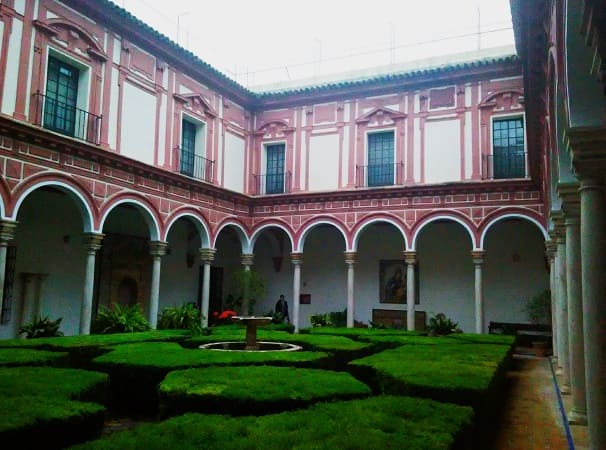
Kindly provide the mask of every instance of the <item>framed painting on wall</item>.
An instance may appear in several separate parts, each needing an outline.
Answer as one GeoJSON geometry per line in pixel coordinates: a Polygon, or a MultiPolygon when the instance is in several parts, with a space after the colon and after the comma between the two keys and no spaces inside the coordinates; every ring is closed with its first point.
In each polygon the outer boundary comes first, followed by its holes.
{"type": "MultiPolygon", "coordinates": [[[[379,303],[406,304],[407,300],[407,268],[404,260],[380,260],[379,269],[379,303]]],[[[415,266],[415,304],[419,304],[419,290],[418,263],[415,266]]]]}

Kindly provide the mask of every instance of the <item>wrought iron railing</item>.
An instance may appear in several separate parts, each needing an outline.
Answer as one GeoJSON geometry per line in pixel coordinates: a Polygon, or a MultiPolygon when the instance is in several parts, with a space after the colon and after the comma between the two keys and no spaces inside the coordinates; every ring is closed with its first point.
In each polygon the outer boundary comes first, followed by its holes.
{"type": "Polygon", "coordinates": [[[257,174],[253,174],[254,190],[254,195],[265,195],[276,194],[289,193],[291,189],[291,173],[287,171],[282,173],[257,174]]]}
{"type": "Polygon", "coordinates": [[[75,106],[57,100],[38,91],[34,95],[34,124],[59,133],[95,144],[99,144],[102,117],[91,113],[75,106]]]}
{"type": "Polygon", "coordinates": [[[403,185],[404,165],[401,161],[400,163],[367,165],[356,165],[356,187],[374,187],[398,185],[403,185]]]}
{"type": "Polygon", "coordinates": [[[180,148],[176,148],[177,171],[182,174],[196,179],[208,182],[212,182],[214,173],[214,161],[208,159],[196,154],[192,151],[180,148]]]}
{"type": "Polygon", "coordinates": [[[482,179],[507,179],[524,178],[527,176],[526,157],[526,152],[515,152],[515,153],[488,155],[482,155],[482,179]]]}

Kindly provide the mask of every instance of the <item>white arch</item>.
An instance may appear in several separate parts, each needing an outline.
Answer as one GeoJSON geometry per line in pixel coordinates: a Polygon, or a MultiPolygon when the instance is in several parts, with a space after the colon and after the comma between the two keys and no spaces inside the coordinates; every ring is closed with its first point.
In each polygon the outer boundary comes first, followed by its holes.
{"type": "Polygon", "coordinates": [[[152,210],[148,206],[136,199],[126,198],[113,203],[104,213],[100,221],[98,233],[101,233],[108,215],[117,207],[123,204],[133,204],[140,212],[146,212],[141,215],[148,226],[150,236],[150,241],[156,241],[160,239],[160,227],[152,210]]]}
{"type": "Polygon", "coordinates": [[[412,247],[407,250],[416,251],[417,241],[419,235],[422,230],[428,225],[433,222],[441,220],[445,220],[452,221],[458,223],[463,226],[468,233],[471,240],[472,249],[478,249],[474,246],[476,245],[475,238],[473,231],[466,222],[459,218],[455,216],[443,215],[439,215],[431,218],[425,222],[418,228],[413,236],[411,246],[412,247]]]}
{"type": "Polygon", "coordinates": [[[252,253],[252,247],[246,231],[241,224],[236,222],[228,221],[222,224],[217,230],[212,243],[212,248],[216,248],[216,242],[218,237],[220,233],[225,227],[229,226],[233,226],[236,230],[241,242],[242,253],[247,254],[252,253]]]}
{"type": "Polygon", "coordinates": [[[347,251],[357,251],[358,242],[361,232],[365,230],[369,226],[376,223],[388,223],[394,226],[401,234],[404,241],[404,248],[408,248],[408,240],[405,231],[401,228],[401,224],[396,221],[395,220],[383,217],[379,217],[372,219],[362,225],[355,233],[352,240],[352,248],[347,251]]]}
{"type": "MultiPolygon", "coordinates": [[[[10,220],[16,220],[18,215],[19,210],[24,200],[34,191],[40,188],[47,186],[55,187],[62,191],[72,198],[76,198],[81,201],[76,203],[82,219],[84,232],[93,232],[94,224],[93,214],[88,203],[83,195],[79,191],[69,184],[59,181],[46,180],[35,184],[31,186],[22,193],[15,204],[10,220]]],[[[4,208],[2,212],[4,216],[4,208]]]]}
{"type": "Polygon", "coordinates": [[[348,246],[348,241],[346,232],[341,227],[335,220],[335,222],[328,220],[320,220],[318,221],[313,221],[306,226],[301,233],[298,244],[296,252],[299,253],[303,252],[304,244],[307,236],[310,231],[317,226],[324,224],[331,225],[335,228],[340,232],[344,239],[344,246],[346,250],[348,246]]]}
{"type": "Polygon", "coordinates": [[[491,220],[485,227],[481,235],[480,240],[480,249],[484,249],[484,241],[487,233],[490,228],[496,223],[509,218],[519,218],[527,220],[536,225],[539,229],[543,236],[545,240],[549,239],[548,233],[544,226],[538,221],[532,217],[519,213],[509,213],[497,217],[491,220]]]}
{"type": "Polygon", "coordinates": [[[250,242],[251,248],[253,251],[256,241],[260,236],[263,230],[274,227],[274,228],[278,228],[284,231],[290,241],[290,245],[291,251],[294,251],[294,240],[289,230],[284,226],[280,224],[276,223],[267,223],[256,229],[252,236],[251,235],[250,242]]]}
{"type": "Polygon", "coordinates": [[[199,233],[201,242],[201,248],[210,248],[210,234],[207,226],[205,222],[193,213],[185,211],[172,218],[172,220],[166,225],[164,239],[162,239],[166,242],[171,228],[177,220],[184,218],[188,218],[192,221],[199,233]]]}

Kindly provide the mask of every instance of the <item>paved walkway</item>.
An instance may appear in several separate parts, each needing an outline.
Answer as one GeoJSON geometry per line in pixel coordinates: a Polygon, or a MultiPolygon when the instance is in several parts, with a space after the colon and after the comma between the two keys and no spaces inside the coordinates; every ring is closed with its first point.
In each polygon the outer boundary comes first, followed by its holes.
{"type": "Polygon", "coordinates": [[[508,374],[509,390],[504,407],[504,411],[494,444],[493,450],[568,450],[569,448],[556,394],[554,388],[552,375],[548,359],[522,356],[515,356],[513,368],[508,374]]]}

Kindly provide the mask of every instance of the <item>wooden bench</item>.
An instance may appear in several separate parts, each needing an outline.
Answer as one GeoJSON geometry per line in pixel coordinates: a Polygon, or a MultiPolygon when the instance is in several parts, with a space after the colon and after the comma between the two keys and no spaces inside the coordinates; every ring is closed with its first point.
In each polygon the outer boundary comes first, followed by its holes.
{"type": "MultiPolygon", "coordinates": [[[[401,328],[406,329],[407,323],[407,310],[372,309],[372,323],[375,324],[382,325],[393,328],[401,328]]],[[[415,311],[415,330],[420,331],[424,331],[426,328],[426,311],[415,311]]]]}

